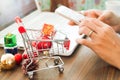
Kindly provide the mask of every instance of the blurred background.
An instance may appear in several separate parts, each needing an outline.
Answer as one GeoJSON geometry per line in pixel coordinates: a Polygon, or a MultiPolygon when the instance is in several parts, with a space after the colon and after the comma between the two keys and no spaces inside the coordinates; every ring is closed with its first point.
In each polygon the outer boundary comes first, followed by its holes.
{"type": "MultiPolygon", "coordinates": [[[[14,22],[14,18],[17,16],[23,17],[27,15],[37,9],[36,5],[35,0],[0,0],[0,30],[4,29],[6,27],[14,22]]],[[[107,0],[37,0],[39,3],[41,10],[42,11],[49,11],[54,12],[54,11],[56,8],[57,7],[61,4],[65,5],[71,8],[72,9],[79,11],[80,10],[95,9],[101,9],[101,10],[105,9],[105,1],[107,0]]]]}

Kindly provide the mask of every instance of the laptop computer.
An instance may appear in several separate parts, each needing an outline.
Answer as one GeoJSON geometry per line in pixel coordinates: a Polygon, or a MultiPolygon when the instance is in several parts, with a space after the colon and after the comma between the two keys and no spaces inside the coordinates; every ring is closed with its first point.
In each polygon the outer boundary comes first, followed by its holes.
{"type": "MultiPolygon", "coordinates": [[[[68,24],[69,20],[65,18],[60,16],[60,15],[50,12],[42,12],[38,14],[37,14],[36,13],[39,13],[38,12],[34,13],[33,15],[32,13],[31,16],[27,16],[27,17],[22,19],[23,22],[26,29],[34,29],[38,30],[41,29],[41,28],[45,23],[54,25],[55,29],[58,31],[62,32],[66,34],[70,40],[70,47],[68,51],[66,52],[68,53],[61,53],[57,55],[64,56],[69,56],[73,54],[75,49],[77,48],[78,44],[76,43],[76,39],[79,38],[84,38],[84,35],[79,35],[78,30],[79,32],[79,27],[77,26],[71,26],[68,24]],[[26,18],[31,17],[28,19],[26,18]],[[34,14],[36,14],[35,16],[34,14]]],[[[17,43],[18,49],[22,49],[23,51],[24,47],[24,46],[22,38],[18,30],[18,25],[15,23],[11,25],[6,28],[0,32],[0,46],[3,47],[4,47],[4,37],[7,33],[11,33],[16,35],[17,41],[17,43]]]]}

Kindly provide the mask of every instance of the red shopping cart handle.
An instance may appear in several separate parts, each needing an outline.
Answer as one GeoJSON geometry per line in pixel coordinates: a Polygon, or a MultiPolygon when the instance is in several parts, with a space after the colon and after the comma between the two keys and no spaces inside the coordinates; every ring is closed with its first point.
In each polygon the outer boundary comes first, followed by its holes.
{"type": "Polygon", "coordinates": [[[22,21],[20,17],[18,16],[16,16],[15,19],[16,23],[22,23],[22,21]]]}
{"type": "Polygon", "coordinates": [[[26,29],[22,26],[21,25],[18,29],[18,30],[21,34],[26,32],[26,29]]]}

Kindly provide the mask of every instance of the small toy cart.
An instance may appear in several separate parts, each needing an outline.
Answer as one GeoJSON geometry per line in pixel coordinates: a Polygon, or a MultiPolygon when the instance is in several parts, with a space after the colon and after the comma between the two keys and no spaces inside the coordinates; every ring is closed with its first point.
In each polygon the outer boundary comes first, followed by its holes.
{"type": "Polygon", "coordinates": [[[58,71],[61,73],[63,73],[64,69],[63,64],[64,66],[64,63],[60,57],[58,55],[61,53],[65,53],[66,55],[68,48],[69,50],[69,46],[70,42],[66,35],[63,33],[59,31],[54,30],[52,26],[48,24],[44,24],[44,27],[41,29],[40,30],[26,29],[22,26],[18,26],[20,27],[18,29],[23,39],[23,41],[26,53],[27,53],[28,57],[27,59],[24,59],[22,66],[23,69],[25,74],[27,74],[31,80],[33,78],[33,74],[38,71],[48,69],[54,68],[58,68],[58,71]],[[58,38],[61,36],[62,36],[62,38],[58,38]]]}

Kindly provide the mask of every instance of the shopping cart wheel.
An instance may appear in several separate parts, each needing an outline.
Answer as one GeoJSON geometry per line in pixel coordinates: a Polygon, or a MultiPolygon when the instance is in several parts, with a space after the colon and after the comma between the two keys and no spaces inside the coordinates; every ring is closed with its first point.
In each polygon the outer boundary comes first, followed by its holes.
{"type": "Polygon", "coordinates": [[[59,59],[57,57],[54,61],[54,64],[57,65],[59,64],[59,59]]]}
{"type": "Polygon", "coordinates": [[[64,67],[63,66],[59,66],[58,69],[60,73],[63,73],[64,69],[64,67]]]}
{"type": "Polygon", "coordinates": [[[28,75],[30,80],[33,80],[33,72],[29,72],[28,75]]]}

